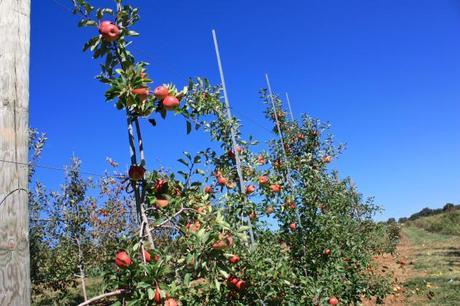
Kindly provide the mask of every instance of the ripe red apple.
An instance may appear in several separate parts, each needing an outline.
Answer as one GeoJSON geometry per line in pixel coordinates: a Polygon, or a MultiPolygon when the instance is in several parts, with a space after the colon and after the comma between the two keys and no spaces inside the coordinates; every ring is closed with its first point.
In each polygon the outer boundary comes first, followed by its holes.
{"type": "Polygon", "coordinates": [[[144,256],[146,262],[149,263],[151,260],[151,256],[149,252],[145,250],[144,249],[143,255],[144,253],[143,257],[144,256]]]}
{"type": "Polygon", "coordinates": [[[204,189],[205,193],[210,194],[214,191],[213,190],[211,186],[206,186],[204,189]]]}
{"type": "Polygon", "coordinates": [[[129,170],[128,173],[129,178],[133,181],[138,181],[143,179],[144,178],[145,170],[142,166],[135,165],[131,165],[129,170]]]}
{"type": "Polygon", "coordinates": [[[266,213],[269,214],[273,213],[274,210],[273,207],[269,206],[271,207],[267,207],[266,209],[266,213]]]}
{"type": "Polygon", "coordinates": [[[324,164],[330,163],[332,160],[332,156],[326,155],[328,156],[323,156],[322,159],[321,159],[324,164]]]}
{"type": "Polygon", "coordinates": [[[296,223],[291,223],[289,226],[291,230],[295,230],[297,226],[296,223]]]}
{"type": "Polygon", "coordinates": [[[234,255],[229,258],[229,262],[232,264],[235,264],[239,262],[240,261],[240,257],[236,255],[234,255]]]}
{"type": "Polygon", "coordinates": [[[251,221],[255,220],[257,215],[256,214],[253,210],[252,212],[250,212],[248,216],[251,221]]]}
{"type": "Polygon", "coordinates": [[[236,151],[238,154],[242,154],[243,152],[243,148],[242,148],[238,146],[236,147],[236,151]]]}
{"type": "Polygon", "coordinates": [[[227,156],[232,159],[236,158],[235,157],[235,153],[231,150],[228,150],[227,152],[227,156]]]}
{"type": "Polygon", "coordinates": [[[134,89],[130,92],[133,92],[131,93],[139,97],[139,100],[143,102],[144,101],[148,98],[149,92],[149,88],[147,87],[143,87],[134,89]]]}
{"type": "Polygon", "coordinates": [[[246,282],[243,280],[239,280],[236,285],[236,286],[239,290],[244,289],[245,285],[246,287],[246,282]]]}
{"type": "Polygon", "coordinates": [[[252,194],[255,190],[255,186],[251,185],[247,185],[249,186],[246,186],[246,191],[245,189],[246,194],[252,194]]]}
{"type": "Polygon", "coordinates": [[[301,133],[300,132],[297,136],[298,140],[304,140],[305,138],[305,136],[301,133]]]}
{"type": "Polygon", "coordinates": [[[109,21],[104,21],[100,23],[99,28],[99,32],[102,36],[104,40],[108,42],[112,42],[118,40],[120,36],[120,30],[118,26],[109,21]]]}
{"type": "Polygon", "coordinates": [[[154,92],[154,96],[159,99],[163,99],[167,97],[169,93],[169,91],[168,87],[164,86],[159,86],[155,88],[154,92]]]}
{"type": "Polygon", "coordinates": [[[154,255],[153,260],[155,261],[153,262],[158,262],[160,260],[160,256],[158,255],[154,255]]]}
{"type": "Polygon", "coordinates": [[[201,227],[201,223],[198,221],[197,221],[193,223],[188,223],[186,226],[187,230],[188,230],[194,233],[198,232],[201,227]]]}
{"type": "Polygon", "coordinates": [[[154,298],[154,302],[157,304],[160,304],[161,302],[161,291],[159,287],[157,286],[155,290],[154,298]]]}
{"type": "Polygon", "coordinates": [[[331,250],[330,249],[326,249],[325,251],[324,249],[324,254],[328,256],[331,254],[331,250]]]}
{"type": "Polygon", "coordinates": [[[221,250],[226,249],[232,246],[233,244],[233,239],[231,235],[225,235],[221,234],[220,237],[220,239],[213,243],[212,248],[216,250],[221,250]]]}
{"type": "Polygon", "coordinates": [[[259,184],[261,185],[265,185],[268,184],[269,180],[268,176],[260,176],[258,180],[259,180],[259,184]]]}
{"type": "Polygon", "coordinates": [[[274,185],[270,185],[270,188],[272,192],[279,193],[281,190],[281,185],[277,184],[272,184],[274,185]]]}
{"type": "Polygon", "coordinates": [[[119,251],[118,251],[115,257],[115,264],[119,267],[123,269],[129,267],[132,263],[132,261],[126,251],[122,250],[121,250],[119,251]]]}
{"type": "Polygon", "coordinates": [[[332,297],[328,300],[328,304],[335,306],[336,305],[339,303],[338,299],[336,297],[332,297]]]}
{"type": "Polygon", "coordinates": [[[157,181],[156,179],[155,185],[155,189],[157,193],[159,193],[163,191],[167,186],[167,181],[162,179],[158,179],[157,181]]]}
{"type": "Polygon", "coordinates": [[[155,202],[155,206],[158,208],[164,208],[168,206],[169,205],[169,201],[167,199],[163,198],[156,198],[155,202]]]}
{"type": "Polygon", "coordinates": [[[218,176],[218,184],[222,186],[227,185],[228,181],[225,177],[220,176],[219,178],[218,176]]]}
{"type": "Polygon", "coordinates": [[[174,109],[179,106],[180,102],[179,101],[176,97],[167,95],[168,96],[163,99],[162,103],[165,109],[170,110],[174,109]]]}
{"type": "Polygon", "coordinates": [[[164,306],[178,306],[178,304],[173,298],[169,298],[165,301],[164,306]]]}
{"type": "Polygon", "coordinates": [[[257,158],[257,161],[259,165],[261,165],[265,164],[265,157],[263,155],[259,155],[257,158]]]}

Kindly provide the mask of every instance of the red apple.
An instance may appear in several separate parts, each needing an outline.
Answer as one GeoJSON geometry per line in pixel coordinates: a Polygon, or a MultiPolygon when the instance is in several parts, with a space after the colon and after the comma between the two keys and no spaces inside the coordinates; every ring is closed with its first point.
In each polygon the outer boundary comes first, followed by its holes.
{"type": "Polygon", "coordinates": [[[154,96],[159,99],[163,99],[167,97],[169,93],[169,91],[168,87],[164,86],[159,86],[155,88],[154,92],[154,96]]]}
{"type": "Polygon", "coordinates": [[[227,151],[227,156],[232,159],[236,158],[235,157],[235,153],[231,150],[227,151]]]}
{"type": "Polygon", "coordinates": [[[281,185],[277,184],[274,184],[270,186],[271,191],[277,193],[279,193],[281,190],[281,185]]]}
{"type": "Polygon", "coordinates": [[[261,185],[265,185],[268,184],[269,180],[268,176],[260,176],[258,180],[259,180],[259,184],[261,185]]]}
{"type": "Polygon", "coordinates": [[[162,179],[157,179],[155,183],[155,189],[157,193],[159,193],[164,190],[167,186],[167,181],[162,179]]]}
{"type": "Polygon", "coordinates": [[[232,264],[235,264],[239,262],[240,261],[240,257],[236,255],[234,255],[229,258],[229,262],[232,264]]]}
{"type": "Polygon", "coordinates": [[[115,264],[119,267],[123,269],[129,267],[132,263],[132,261],[126,251],[122,250],[121,250],[119,251],[118,251],[115,257],[115,264]]]}
{"type": "Polygon", "coordinates": [[[211,186],[206,186],[204,189],[205,193],[210,194],[214,191],[213,190],[211,186]]]}
{"type": "Polygon", "coordinates": [[[289,226],[291,230],[295,230],[297,226],[296,223],[291,223],[289,226]]]}
{"type": "Polygon", "coordinates": [[[257,161],[259,165],[261,165],[265,164],[265,157],[263,155],[259,155],[257,158],[257,161]]]}
{"type": "Polygon", "coordinates": [[[255,186],[251,185],[248,185],[246,188],[245,192],[247,193],[245,194],[252,194],[255,190],[255,186]]]}
{"type": "Polygon", "coordinates": [[[159,287],[157,286],[155,290],[154,298],[154,302],[157,304],[160,304],[161,302],[161,291],[159,287]]]}
{"type": "Polygon", "coordinates": [[[266,210],[265,210],[267,214],[270,214],[274,212],[274,208],[270,206],[271,207],[267,207],[266,210]]]}
{"type": "Polygon", "coordinates": [[[149,252],[145,250],[144,250],[143,254],[144,253],[143,257],[144,256],[146,262],[149,263],[151,260],[151,256],[149,252]]]}
{"type": "Polygon", "coordinates": [[[131,93],[139,97],[139,100],[143,102],[144,101],[148,98],[149,92],[149,88],[147,87],[143,87],[134,89],[130,92],[133,92],[131,93]]]}
{"type": "Polygon", "coordinates": [[[228,181],[227,179],[221,176],[219,177],[218,178],[218,184],[222,186],[227,185],[228,181]]]}
{"type": "Polygon", "coordinates": [[[164,208],[168,206],[169,205],[169,201],[167,199],[163,198],[156,198],[155,202],[155,206],[158,208],[164,208]]]}
{"type": "Polygon", "coordinates": [[[332,160],[332,156],[326,155],[328,156],[323,156],[321,160],[324,164],[330,163],[332,160]]]}
{"type": "Polygon", "coordinates": [[[256,214],[253,210],[248,216],[249,217],[251,221],[255,220],[257,215],[256,214]]]}
{"type": "Polygon", "coordinates": [[[178,304],[173,298],[169,298],[165,301],[164,306],[178,306],[178,304]]]}
{"type": "Polygon", "coordinates": [[[239,280],[236,285],[236,286],[239,290],[244,289],[245,285],[246,287],[246,282],[243,280],[239,280]]]}
{"type": "Polygon", "coordinates": [[[331,254],[331,250],[330,249],[326,249],[325,251],[324,249],[324,254],[328,256],[331,254]]]}
{"type": "Polygon", "coordinates": [[[102,23],[101,21],[99,28],[99,32],[102,36],[103,39],[108,42],[112,42],[118,40],[120,36],[120,30],[118,26],[109,21],[103,21],[102,23]]]}
{"type": "Polygon", "coordinates": [[[165,109],[170,110],[171,110],[179,106],[180,102],[179,101],[176,97],[172,96],[168,96],[164,98],[162,103],[165,109]]]}
{"type": "Polygon", "coordinates": [[[236,151],[238,154],[242,154],[243,152],[243,148],[242,148],[238,146],[236,147],[236,151]]]}
{"type": "Polygon", "coordinates": [[[158,262],[160,260],[160,256],[158,255],[154,255],[153,260],[155,261],[153,262],[158,262]]]}
{"type": "Polygon", "coordinates": [[[129,178],[133,181],[138,181],[143,179],[144,178],[145,170],[142,166],[135,165],[131,165],[129,170],[128,173],[129,178]]]}
{"type": "Polygon", "coordinates": [[[331,305],[335,306],[336,305],[339,303],[338,299],[336,297],[332,297],[328,300],[328,304],[331,305]]]}

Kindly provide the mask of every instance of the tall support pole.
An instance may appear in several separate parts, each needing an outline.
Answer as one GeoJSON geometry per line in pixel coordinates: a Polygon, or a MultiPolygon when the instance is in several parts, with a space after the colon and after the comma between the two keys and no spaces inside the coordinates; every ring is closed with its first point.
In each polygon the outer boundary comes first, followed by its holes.
{"type": "Polygon", "coordinates": [[[288,106],[290,114],[291,120],[294,121],[294,118],[292,110],[289,96],[287,92],[284,94],[286,95],[286,99],[288,106]]]}
{"type": "Polygon", "coordinates": [[[2,0],[0,4],[0,31],[1,35],[0,54],[0,160],[15,161],[11,163],[0,162],[0,305],[21,306],[30,305],[31,297],[28,216],[28,169],[27,165],[28,161],[29,97],[29,59],[30,37],[30,0],[2,0]]]}
{"type": "MultiPolygon", "coordinates": [[[[232,116],[229,101],[228,94],[225,81],[224,73],[221,59],[217,37],[215,30],[212,30],[212,34],[213,38],[216,55],[220,76],[223,90],[225,103],[227,112],[227,116],[229,120],[232,120],[232,116]]],[[[239,179],[239,186],[240,192],[244,197],[244,182],[243,175],[241,167],[241,160],[237,149],[236,134],[235,128],[236,127],[232,126],[231,131],[231,137],[233,149],[235,156],[238,177],[239,179]]],[[[249,228],[249,232],[252,246],[254,244],[254,236],[251,221],[248,216],[247,220],[249,228]]]]}
{"type": "MultiPolygon", "coordinates": [[[[292,180],[290,174],[291,174],[291,170],[289,166],[286,149],[285,150],[284,139],[283,134],[282,134],[280,126],[277,112],[273,96],[271,85],[268,74],[265,74],[265,75],[267,86],[269,93],[269,97],[272,104],[274,114],[278,133],[284,157],[287,170],[287,174],[285,179],[287,182],[292,191],[294,190],[292,180]]],[[[296,214],[300,228],[302,226],[301,221],[300,214],[299,214],[297,206],[296,207],[296,214]]],[[[291,111],[291,115],[293,119],[292,113],[291,111]]]]}

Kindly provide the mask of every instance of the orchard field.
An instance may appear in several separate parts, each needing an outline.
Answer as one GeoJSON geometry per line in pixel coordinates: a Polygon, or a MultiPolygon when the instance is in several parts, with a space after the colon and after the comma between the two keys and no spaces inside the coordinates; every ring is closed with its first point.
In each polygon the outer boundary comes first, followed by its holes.
{"type": "MultiPolygon", "coordinates": [[[[107,105],[107,110],[121,113],[124,120],[116,123],[126,125],[126,151],[131,153],[127,172],[114,160],[107,158],[107,170],[103,176],[89,178],[82,173],[80,160],[75,155],[66,169],[65,178],[59,190],[48,190],[34,175],[35,166],[46,147],[47,136],[36,130],[30,130],[30,190],[29,194],[32,301],[34,305],[345,305],[374,304],[397,300],[402,295],[417,302],[420,279],[408,280],[407,287],[391,273],[382,272],[382,257],[396,260],[401,252],[399,224],[374,222],[373,218],[380,208],[369,198],[364,197],[350,178],[341,176],[330,165],[345,149],[335,142],[329,125],[305,114],[295,121],[286,100],[272,90],[267,75],[267,88],[260,89],[260,103],[266,119],[273,127],[271,139],[262,145],[257,139],[243,133],[241,120],[231,113],[224,81],[213,85],[204,77],[191,77],[178,85],[155,78],[155,69],[134,54],[131,39],[142,34],[134,31],[143,11],[124,0],[104,1],[105,7],[95,7],[102,1],[73,0],[76,23],[88,33],[88,41],[82,41],[83,50],[100,70],[96,77],[106,94],[95,99],[107,105]],[[150,167],[157,156],[144,150],[144,143],[155,140],[142,137],[144,128],[161,129],[161,122],[175,116],[184,118],[184,134],[205,133],[208,141],[199,152],[184,152],[174,169],[150,167]]],[[[403,246],[406,240],[416,241],[422,230],[403,225],[403,246]]],[[[136,45],[142,49],[142,40],[135,40],[136,45]]],[[[429,236],[423,239],[438,240],[429,236]]]]}

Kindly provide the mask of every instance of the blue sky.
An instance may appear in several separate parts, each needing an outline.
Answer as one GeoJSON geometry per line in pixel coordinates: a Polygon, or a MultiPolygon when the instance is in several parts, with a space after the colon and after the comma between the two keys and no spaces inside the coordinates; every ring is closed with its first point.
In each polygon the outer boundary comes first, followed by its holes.
{"type": "MultiPolygon", "coordinates": [[[[448,0],[427,1],[419,0],[368,1],[306,0],[261,1],[225,0],[129,1],[141,9],[141,20],[136,28],[142,35],[134,41],[133,51],[137,58],[151,63],[149,74],[156,84],[174,82],[179,86],[185,85],[189,76],[205,76],[215,83],[219,82],[210,29],[215,28],[218,33],[231,104],[236,115],[241,114],[245,132],[263,141],[269,137],[269,124],[262,116],[263,106],[258,98],[258,90],[265,86],[264,73],[269,72],[274,90],[279,93],[289,92],[295,116],[305,113],[331,123],[337,141],[347,143],[347,149],[341,158],[331,164],[345,176],[351,176],[364,194],[375,198],[386,210],[378,219],[406,216],[426,206],[439,207],[448,202],[460,203],[460,1],[448,0]]],[[[61,166],[69,162],[73,152],[83,160],[83,170],[101,174],[107,167],[105,157],[110,156],[126,167],[128,161],[127,136],[124,115],[103,99],[105,87],[94,79],[99,67],[88,54],[80,52],[83,44],[94,32],[94,28],[81,29],[76,26],[78,20],[64,9],[72,1],[32,0],[31,70],[30,89],[30,121],[32,126],[48,134],[49,140],[41,164],[61,166]]],[[[207,136],[198,132],[186,137],[184,122],[178,118],[169,118],[154,129],[145,124],[144,137],[150,167],[165,166],[174,167],[183,150],[195,152],[207,145],[207,136]]],[[[50,187],[55,187],[62,179],[62,173],[41,169],[36,174],[50,187]]],[[[108,5],[114,1],[104,0],[92,4],[108,5]]]]}

